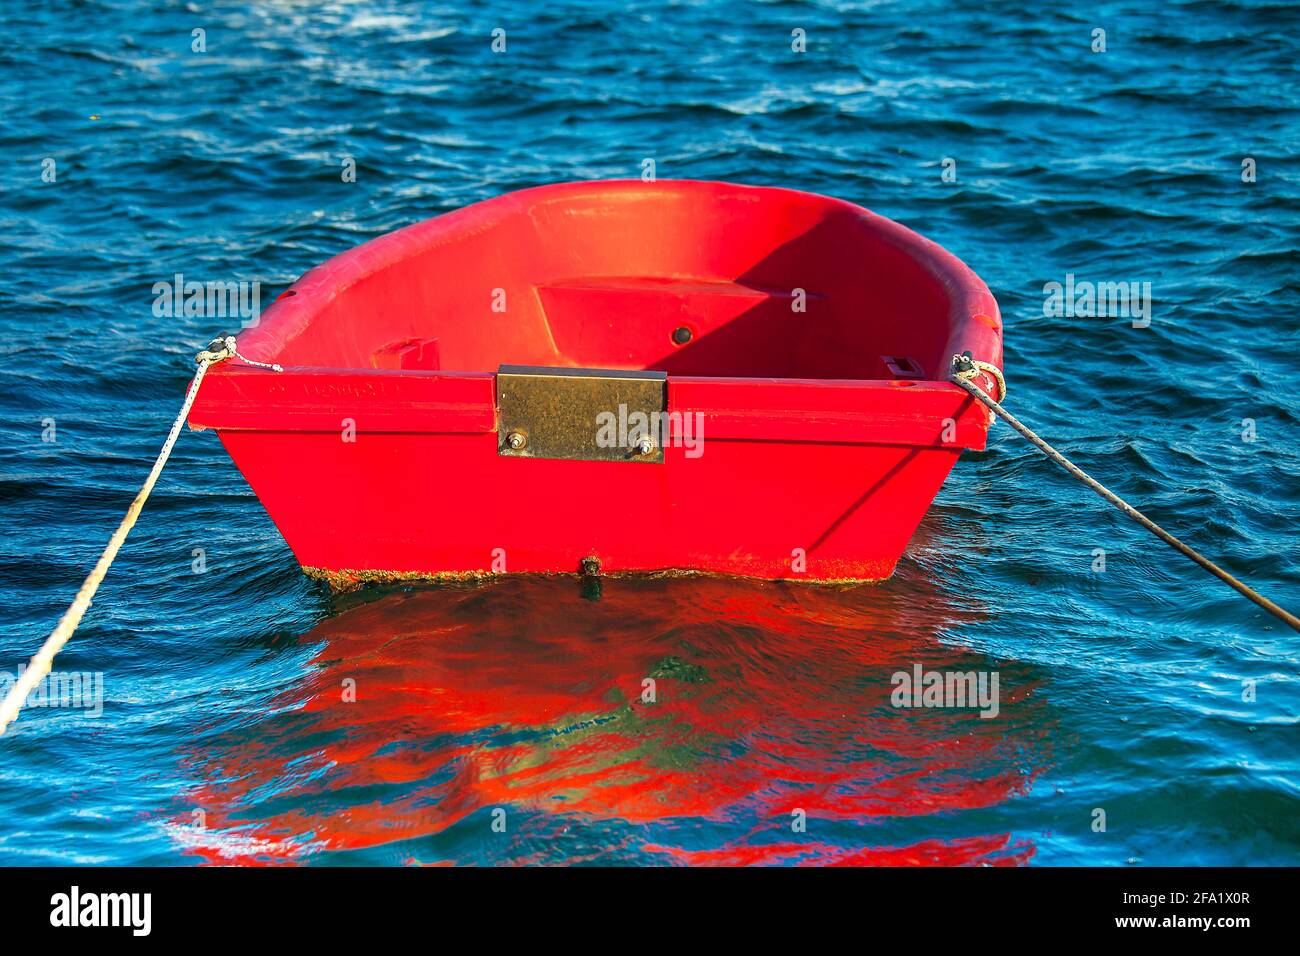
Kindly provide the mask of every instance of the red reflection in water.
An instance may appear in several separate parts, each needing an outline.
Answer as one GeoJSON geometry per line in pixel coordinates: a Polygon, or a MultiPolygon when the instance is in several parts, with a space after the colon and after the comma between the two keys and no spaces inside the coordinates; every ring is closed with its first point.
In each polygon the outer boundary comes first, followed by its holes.
{"type": "Polygon", "coordinates": [[[1025,790],[1044,762],[1045,707],[1025,666],[988,660],[936,641],[935,632],[957,628],[971,617],[930,592],[921,611],[899,585],[836,589],[718,578],[604,579],[601,600],[585,600],[575,579],[505,578],[488,585],[432,589],[382,596],[322,622],[303,640],[320,644],[312,670],[257,723],[203,743],[191,760],[203,783],[186,799],[207,812],[206,830],[184,832],[185,848],[214,863],[297,861],[323,851],[399,848],[359,859],[379,862],[558,862],[604,858],[590,843],[605,844],[614,860],[698,863],[964,864],[1026,862],[1033,847],[1003,834],[927,838],[922,824],[902,846],[883,845],[888,822],[993,806],[1025,790]],[[1001,714],[984,720],[970,709],[903,710],[890,705],[891,675],[918,662],[929,671],[999,670],[1001,714]],[[508,834],[493,834],[486,808],[508,808],[508,834]],[[430,841],[462,821],[472,837],[430,841]],[[807,813],[808,832],[795,834],[789,824],[796,809],[807,813]],[[576,829],[587,834],[582,851],[561,848],[576,829]],[[642,701],[646,678],[653,679],[656,701],[642,701]],[[356,702],[343,701],[347,680],[355,681],[356,702]]]}

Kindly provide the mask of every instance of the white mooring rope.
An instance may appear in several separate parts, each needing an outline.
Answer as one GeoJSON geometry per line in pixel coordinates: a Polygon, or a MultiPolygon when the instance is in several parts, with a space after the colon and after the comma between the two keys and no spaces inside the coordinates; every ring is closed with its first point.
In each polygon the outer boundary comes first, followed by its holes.
{"type": "Polygon", "coordinates": [[[84,581],[71,604],[24,672],[9,690],[0,706],[0,736],[17,716],[28,696],[51,670],[54,657],[72,636],[92,602],[95,593],[140,514],[170,454],[209,366],[234,356],[250,364],[282,371],[280,366],[251,361],[238,354],[234,337],[225,336],[217,339],[196,356],[197,370],[180,411],[146,480],[130,505],[125,516],[92,570],[84,581]]]}
{"type": "Polygon", "coordinates": [[[973,360],[969,352],[952,357],[951,379],[1032,443],[1049,458],[1110,503],[1175,549],[1296,630],[1300,632],[1300,618],[1264,597],[1234,576],[1167,531],[1095,480],[1002,407],[1000,403],[1006,396],[1006,385],[1001,371],[991,364],[973,360]],[[982,373],[998,383],[999,396],[996,401],[972,381],[982,373]]]}

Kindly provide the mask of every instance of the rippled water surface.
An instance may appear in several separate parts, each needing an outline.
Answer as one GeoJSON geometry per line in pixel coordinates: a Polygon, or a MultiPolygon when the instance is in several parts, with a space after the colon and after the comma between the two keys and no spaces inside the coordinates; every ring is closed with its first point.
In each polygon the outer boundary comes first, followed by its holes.
{"type": "MultiPolygon", "coordinates": [[[[152,285],[171,276],[262,281],[269,297],[326,257],[404,224],[517,188],[565,180],[639,175],[648,156],[659,175],[794,186],[863,203],[954,250],[986,280],[1004,309],[1011,405],[1093,473],[1284,604],[1300,604],[1300,171],[1300,12],[1280,3],[1099,4],[1090,14],[1025,14],[1023,4],[611,3],[441,5],[273,1],[242,4],[87,2],[0,6],[0,495],[1,668],[13,672],[47,634],[129,502],[178,407],[196,349],[218,330],[211,319],[154,317],[152,285]],[[1078,279],[1152,283],[1151,319],[1043,317],[1043,285],[1078,279]],[[504,55],[489,48],[496,27],[508,34],[504,55]],[[357,159],[356,183],[339,176],[347,156],[357,159]]],[[[599,598],[570,579],[503,579],[493,584],[330,597],[307,579],[211,433],[187,434],[59,668],[104,673],[104,714],[32,708],[0,743],[0,863],[723,863],[1295,863],[1300,842],[1300,656],[1295,635],[1131,525],[998,425],[988,450],[960,461],[891,582],[848,590],[692,577],[605,581],[599,598]],[[890,707],[890,674],[912,667],[999,673],[1000,715],[890,707]]]]}

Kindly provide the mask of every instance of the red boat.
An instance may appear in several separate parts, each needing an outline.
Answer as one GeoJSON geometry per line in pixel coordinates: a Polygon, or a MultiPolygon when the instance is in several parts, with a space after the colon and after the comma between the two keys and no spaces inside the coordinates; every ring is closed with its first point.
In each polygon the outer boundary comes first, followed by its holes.
{"type": "Polygon", "coordinates": [[[946,377],[956,352],[1001,367],[1001,324],[997,304],[982,281],[954,256],[902,226],[846,202],[792,190],[689,181],[556,184],[510,194],[382,236],[308,271],[239,337],[239,353],[281,372],[230,359],[211,368],[189,417],[193,429],[214,428],[307,573],[344,587],[360,581],[527,572],[686,570],[809,580],[886,579],[962,449],[985,447],[988,413],[946,377]]]}

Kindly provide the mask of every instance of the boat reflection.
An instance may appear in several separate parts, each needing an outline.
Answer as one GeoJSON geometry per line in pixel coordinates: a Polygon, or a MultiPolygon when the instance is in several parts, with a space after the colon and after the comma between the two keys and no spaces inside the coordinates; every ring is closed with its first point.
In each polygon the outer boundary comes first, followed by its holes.
{"type": "Polygon", "coordinates": [[[1032,843],[989,829],[992,809],[1025,791],[1047,759],[1045,726],[1051,717],[1031,667],[989,659],[935,638],[972,622],[977,612],[900,577],[884,586],[837,588],[709,577],[604,578],[599,595],[573,578],[505,577],[491,583],[393,592],[344,609],[302,638],[318,646],[312,669],[262,717],[195,745],[188,762],[199,783],[184,799],[203,812],[204,828],[177,827],[183,849],[213,863],[295,862],[432,863],[1023,863],[1033,855],[1032,843]],[[891,676],[919,664],[925,671],[998,672],[1000,711],[992,720],[969,708],[902,709],[891,705],[891,676]]]}

